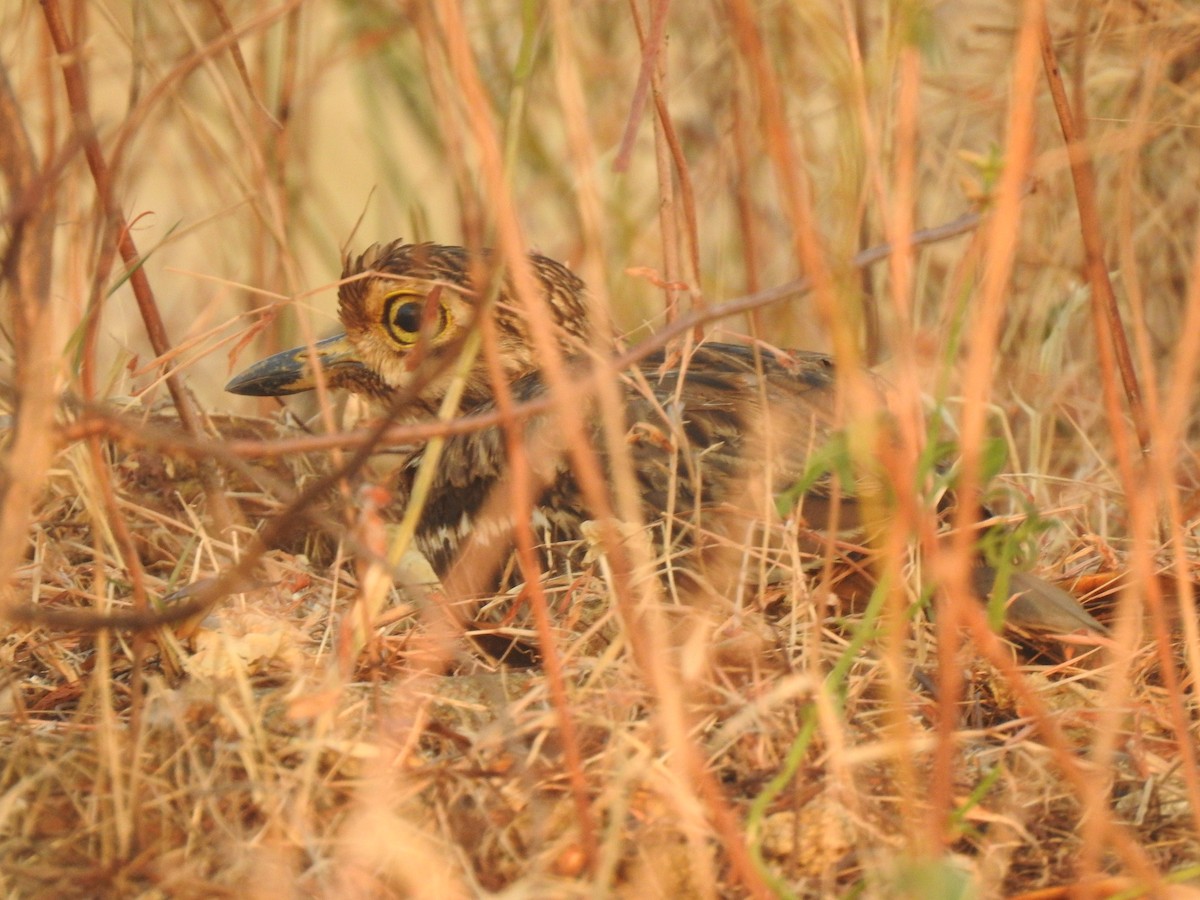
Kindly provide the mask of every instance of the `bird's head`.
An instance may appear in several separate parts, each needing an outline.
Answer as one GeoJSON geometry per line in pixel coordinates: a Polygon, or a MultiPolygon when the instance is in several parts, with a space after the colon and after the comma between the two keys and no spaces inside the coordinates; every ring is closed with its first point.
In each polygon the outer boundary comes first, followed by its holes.
{"type": "MultiPolygon", "coordinates": [[[[510,382],[539,368],[527,325],[528,315],[517,303],[509,277],[495,282],[497,258],[488,252],[475,259],[462,247],[397,242],[373,245],[357,258],[347,258],[339,295],[339,316],[345,332],[316,343],[313,348],[299,347],[264,359],[234,378],[225,389],[242,395],[269,396],[297,393],[315,388],[317,366],[323,371],[327,385],[384,399],[407,393],[413,406],[434,409],[452,380],[467,338],[478,326],[481,314],[488,314],[494,324],[499,358],[510,382]]],[[[565,354],[574,355],[586,338],[587,318],[585,291],[582,281],[561,264],[533,253],[529,258],[565,354]]],[[[484,355],[479,352],[467,371],[463,403],[467,408],[491,398],[492,390],[484,355]]]]}

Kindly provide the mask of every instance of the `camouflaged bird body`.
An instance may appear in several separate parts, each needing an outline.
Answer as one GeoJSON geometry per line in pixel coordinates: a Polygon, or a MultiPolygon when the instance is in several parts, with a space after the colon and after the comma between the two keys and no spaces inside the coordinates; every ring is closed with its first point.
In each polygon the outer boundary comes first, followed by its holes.
{"type": "MultiPolygon", "coordinates": [[[[623,378],[626,442],[641,500],[643,520],[653,524],[665,516],[675,523],[671,551],[696,543],[697,529],[716,535],[735,512],[751,516],[770,515],[775,494],[799,480],[813,446],[826,441],[834,419],[832,404],[834,374],[831,360],[820,354],[792,350],[782,354],[735,345],[710,343],[695,348],[685,365],[663,369],[664,353],[656,353],[642,362],[634,374],[623,378]]],[[[500,428],[451,437],[443,448],[416,535],[418,547],[438,573],[445,573],[467,536],[482,529],[506,537],[511,522],[481,522],[480,513],[489,494],[500,485],[508,470],[506,444],[500,428]]],[[[580,542],[581,525],[588,515],[582,494],[561,446],[554,467],[534,505],[533,524],[557,568],[579,564],[585,551],[580,542]]],[[[534,372],[511,386],[518,402],[532,400],[546,392],[541,375],[534,372]]],[[[526,440],[537,444],[541,429],[556,429],[551,417],[543,415],[526,424],[526,440]]],[[[589,427],[589,440],[607,467],[610,463],[597,423],[589,427]]],[[[418,451],[405,467],[407,487],[424,458],[418,451]]],[[[823,479],[813,491],[825,495],[823,479]]]]}
{"type": "MultiPolygon", "coordinates": [[[[774,497],[781,491],[801,494],[793,519],[818,528],[864,527],[859,513],[882,487],[877,475],[860,467],[834,493],[827,473],[805,471],[832,455],[823,452],[839,432],[834,373],[830,360],[821,354],[707,343],[676,359],[655,355],[622,376],[625,435],[646,521],[653,526],[662,555],[682,555],[700,568],[714,545],[737,551],[756,540],[754,529],[775,519],[774,497]]],[[[578,374],[586,368],[590,345],[588,296],[582,281],[561,264],[533,253],[528,260],[542,296],[520,297],[493,253],[472,254],[460,247],[396,242],[375,245],[345,264],[338,309],[346,333],[264,359],[230,381],[228,391],[272,397],[309,390],[321,381],[373,397],[397,421],[428,417],[438,411],[452,386],[462,386],[461,413],[483,412],[493,407],[494,385],[486,354],[470,353],[484,315],[493,326],[495,356],[517,402],[546,393],[529,324],[533,316],[548,315],[562,356],[578,374]]],[[[473,541],[497,546],[510,544],[513,509],[505,436],[494,427],[447,439],[416,532],[418,547],[442,576],[465,545],[473,541]]],[[[552,552],[551,566],[576,561],[589,513],[564,451],[562,429],[549,413],[527,423],[524,441],[538,487],[532,522],[552,552]]],[[[1031,575],[1016,573],[1011,583],[1022,593],[1009,605],[1009,617],[1035,629],[1104,631],[1068,593],[1031,575]]],[[[590,415],[589,439],[612,473],[590,397],[580,396],[590,415]]],[[[402,466],[401,488],[406,497],[427,451],[421,447],[402,466]]],[[[981,595],[989,592],[997,573],[981,565],[974,574],[981,595]]],[[[889,433],[886,425],[876,428],[881,440],[889,433]]],[[[857,416],[875,428],[866,410],[857,416]]]]}

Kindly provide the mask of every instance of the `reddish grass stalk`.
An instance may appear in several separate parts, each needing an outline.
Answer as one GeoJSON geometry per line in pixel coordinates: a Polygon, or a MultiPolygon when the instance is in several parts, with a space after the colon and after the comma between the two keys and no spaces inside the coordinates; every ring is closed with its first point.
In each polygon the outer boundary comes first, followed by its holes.
{"type": "Polygon", "coordinates": [[[658,58],[664,40],[666,19],[670,6],[670,0],[653,0],[650,33],[648,38],[644,37],[636,7],[631,0],[630,7],[642,43],[643,53],[637,81],[631,103],[631,108],[613,167],[616,172],[626,172],[633,149],[633,145],[653,75],[658,65],[658,58]]]}
{"type": "MultiPolygon", "coordinates": [[[[91,117],[86,86],[76,47],[67,33],[56,0],[45,0],[42,5],[48,29],[57,52],[62,59],[62,70],[70,110],[82,137],[85,156],[92,174],[101,210],[110,228],[114,244],[131,270],[130,279],[150,343],[157,354],[164,355],[170,350],[170,342],[143,268],[139,264],[140,256],[113,195],[109,168],[95,132],[95,126],[91,117]]],[[[200,434],[190,402],[184,394],[177,378],[168,374],[166,382],[181,419],[192,433],[200,434]]]]}
{"type": "Polygon", "coordinates": [[[1143,385],[1147,415],[1150,422],[1160,422],[1154,355],[1147,326],[1147,312],[1136,250],[1133,192],[1140,179],[1143,149],[1151,142],[1155,130],[1151,123],[1152,106],[1155,95],[1162,85],[1164,62],[1162,54],[1150,46],[1137,102],[1131,120],[1129,139],[1121,150],[1119,175],[1116,179],[1117,214],[1116,219],[1116,247],[1121,280],[1130,310],[1129,322],[1133,335],[1138,364],[1147,377],[1143,385]]]}
{"type": "Polygon", "coordinates": [[[579,821],[580,841],[588,871],[594,872],[598,854],[598,844],[580,741],[571,707],[563,669],[536,553],[537,540],[532,527],[533,507],[544,485],[535,485],[529,455],[525,441],[525,424],[513,416],[513,397],[497,343],[495,322],[485,315],[480,319],[483,332],[483,348],[506,441],[508,467],[510,472],[513,525],[518,562],[534,618],[542,662],[562,739],[568,777],[579,821]]]}
{"type": "MultiPolygon", "coordinates": [[[[843,28],[852,63],[854,104],[864,145],[867,177],[880,208],[888,247],[890,296],[895,307],[899,332],[892,343],[897,361],[898,388],[891,410],[899,432],[898,446],[887,440],[879,449],[897,503],[880,556],[881,581],[888,586],[888,606],[892,626],[887,631],[886,652],[892,731],[903,746],[910,746],[913,736],[906,710],[909,672],[904,656],[907,601],[901,569],[909,539],[926,523],[930,532],[936,528],[929,513],[923,522],[917,493],[916,468],[926,432],[914,352],[915,337],[912,304],[915,154],[918,92],[920,87],[920,60],[916,49],[907,43],[900,50],[900,78],[897,100],[893,189],[889,196],[881,164],[880,140],[871,119],[856,17],[847,2],[842,2],[843,28]]],[[[939,692],[938,740],[933,763],[933,790],[928,796],[928,809],[934,828],[913,830],[906,835],[919,853],[940,854],[946,831],[944,824],[950,815],[953,743],[961,685],[942,682],[939,692]]],[[[901,753],[896,758],[897,779],[907,808],[920,809],[926,796],[918,793],[916,773],[909,755],[901,753]]],[[[957,634],[952,634],[946,644],[939,643],[939,661],[957,658],[957,634]]],[[[957,668],[952,668],[951,678],[957,677],[957,668]]]]}
{"type": "MultiPolygon", "coordinates": [[[[963,380],[963,416],[961,428],[962,465],[953,539],[949,556],[940,552],[936,546],[927,548],[946,571],[939,573],[948,596],[938,612],[938,639],[954,647],[961,618],[974,603],[969,576],[973,547],[973,524],[978,521],[982,450],[998,334],[1013,263],[1020,220],[1020,206],[1032,144],[1036,78],[1030,73],[1037,47],[1036,40],[1037,0],[1028,0],[1024,4],[1011,69],[1013,79],[1004,153],[1005,164],[996,194],[995,209],[986,236],[987,259],[975,315],[967,336],[968,358],[963,380]]],[[[947,682],[939,687],[957,694],[956,677],[948,670],[952,657],[942,656],[940,676],[947,682]]]]}
{"type": "MultiPolygon", "coordinates": [[[[922,524],[930,530],[936,529],[933,510],[923,508],[917,493],[917,472],[926,432],[915,354],[915,326],[912,297],[914,208],[918,107],[921,68],[919,54],[909,35],[903,35],[899,71],[891,203],[885,195],[879,198],[884,214],[886,237],[893,250],[889,257],[889,296],[895,307],[899,333],[891,345],[896,355],[898,383],[896,418],[900,439],[900,479],[892,478],[900,515],[889,525],[897,543],[919,533],[922,524]]],[[[956,633],[938,644],[939,678],[937,736],[931,768],[932,784],[928,796],[929,820],[939,825],[922,836],[929,843],[919,850],[943,852],[953,803],[955,736],[958,724],[958,702],[962,695],[961,672],[954,662],[958,656],[958,637],[956,633]]],[[[888,656],[892,660],[893,726],[903,741],[913,739],[902,678],[908,677],[903,644],[906,600],[900,569],[902,553],[898,547],[889,557],[895,575],[889,582],[895,626],[889,629],[888,656]]],[[[898,771],[910,779],[914,776],[902,762],[898,771]]],[[[901,788],[914,788],[914,782],[901,779],[901,788]]],[[[909,798],[918,809],[920,798],[914,794],[909,798]]]]}
{"type": "MultiPolygon", "coordinates": [[[[635,29],[643,46],[643,61],[653,58],[656,62],[650,74],[651,91],[655,106],[654,132],[656,169],[659,191],[658,217],[660,226],[664,265],[662,279],[665,298],[665,321],[669,323],[677,317],[679,285],[683,280],[680,272],[678,219],[681,212],[687,227],[689,270],[686,282],[697,289],[700,282],[698,236],[694,194],[686,161],[667,106],[665,89],[666,71],[665,57],[655,47],[649,46],[635,0],[631,0],[629,6],[635,29]],[[681,196],[681,206],[676,206],[675,189],[677,177],[681,196]]],[[[664,0],[656,5],[649,41],[663,41],[661,17],[665,22],[665,13],[669,3],[664,0]]],[[[640,113],[643,104],[638,99],[635,89],[634,111],[640,113]]],[[[627,161],[619,161],[622,165],[616,171],[624,171],[627,161]]],[[[703,336],[697,331],[695,336],[698,341],[703,336]]],[[[626,139],[633,135],[627,129],[626,139]]],[[[693,300],[699,295],[692,290],[693,300]]]]}
{"type": "MultiPolygon", "coordinates": [[[[732,96],[733,122],[731,135],[734,149],[734,178],[732,190],[737,210],[746,293],[756,293],[760,288],[759,269],[759,257],[756,221],[753,211],[753,198],[751,194],[749,131],[746,110],[747,101],[740,77],[735,77],[732,96]]],[[[756,309],[749,315],[751,335],[759,339],[763,335],[762,316],[756,309]]]]}
{"type": "Polygon", "coordinates": [[[0,586],[4,586],[2,607],[8,613],[11,601],[7,587],[13,571],[25,555],[35,499],[40,493],[53,457],[56,403],[55,388],[60,361],[50,304],[54,230],[53,201],[50,184],[42,181],[35,153],[5,67],[0,66],[0,168],[11,200],[22,204],[8,223],[10,242],[5,248],[0,277],[10,285],[13,304],[11,311],[18,394],[13,438],[5,458],[6,474],[0,481],[0,586]]]}
{"type": "MultiPolygon", "coordinates": [[[[129,270],[129,280],[151,345],[158,356],[169,352],[170,342],[139,253],[113,193],[111,172],[100,145],[90,111],[86,84],[76,46],[68,34],[56,0],[44,0],[42,6],[48,30],[62,62],[62,70],[69,107],[82,140],[84,153],[93,177],[99,205],[113,241],[129,270]]],[[[215,468],[201,465],[201,475],[211,511],[222,531],[233,521],[219,473],[215,468]]],[[[175,407],[186,430],[197,438],[203,434],[203,426],[178,376],[172,371],[164,378],[175,407]]]]}
{"type": "MultiPolygon", "coordinates": [[[[535,283],[509,191],[500,143],[492,119],[492,110],[479,75],[460,10],[455,5],[446,5],[438,22],[442,44],[446,51],[446,65],[458,88],[470,132],[480,157],[487,207],[494,210],[498,241],[504,264],[510,274],[520,303],[525,305],[534,346],[538,349],[550,394],[580,476],[580,484],[589,500],[603,494],[603,481],[595,454],[585,445],[583,415],[578,403],[562,389],[567,379],[550,318],[535,283]]],[[[565,744],[574,743],[565,753],[574,770],[569,775],[579,820],[580,839],[587,866],[591,870],[597,857],[596,832],[582,768],[582,755],[579,749],[561,677],[551,692],[565,744]]],[[[552,642],[542,648],[548,658],[555,653],[552,642]]],[[[464,194],[471,193],[470,184],[465,183],[464,194]]],[[[528,482],[521,484],[528,495],[528,482]]],[[[552,677],[553,663],[546,672],[552,677]]],[[[523,540],[519,525],[518,540],[523,540]]],[[[517,519],[523,515],[518,506],[517,519]]]]}
{"type": "MultiPolygon", "coordinates": [[[[981,295],[969,341],[969,356],[963,384],[962,467],[956,525],[949,557],[932,549],[950,600],[939,614],[939,634],[962,623],[969,627],[976,645],[988,660],[998,667],[1030,710],[1059,766],[1096,820],[1096,836],[1103,836],[1140,876],[1153,882],[1158,877],[1142,849],[1114,819],[1104,804],[1102,785],[1084,775],[1059,728],[988,629],[985,614],[971,597],[968,572],[972,552],[970,524],[978,518],[982,449],[996,341],[1019,233],[1019,206],[1032,147],[1039,28],[1044,10],[1038,0],[1025,2],[1012,65],[1013,78],[1004,167],[996,197],[996,209],[988,234],[989,255],[983,276],[981,295]]],[[[1084,867],[1082,877],[1093,874],[1084,867]]]]}
{"type": "MultiPolygon", "coordinates": [[[[1093,317],[1106,411],[1127,502],[1133,543],[1132,566],[1149,611],[1178,750],[1182,759],[1182,771],[1198,831],[1200,827],[1200,777],[1188,714],[1184,708],[1182,681],[1174,658],[1161,589],[1150,548],[1154,531],[1154,494],[1138,489],[1141,474],[1146,472],[1152,434],[1104,256],[1103,237],[1090,152],[1083,138],[1083,124],[1086,120],[1083,90],[1077,90],[1077,110],[1071,110],[1054,51],[1052,34],[1043,13],[1038,25],[1043,65],[1070,162],[1085,255],[1085,269],[1091,292],[1093,317]],[[1119,373],[1143,457],[1135,459],[1127,438],[1114,388],[1119,373]]],[[[1100,795],[1090,795],[1090,814],[1084,819],[1084,853],[1080,863],[1085,875],[1100,864],[1100,843],[1086,838],[1100,827],[1098,811],[1104,801],[1100,795]]],[[[1170,482],[1170,465],[1152,466],[1158,470],[1164,490],[1170,482]]],[[[1171,454],[1174,443],[1155,445],[1156,455],[1162,458],[1171,454]]],[[[1180,370],[1181,380],[1189,385],[1193,379],[1186,361],[1180,370]]],[[[1197,342],[1185,332],[1178,352],[1184,360],[1185,344],[1197,342]]],[[[1172,518],[1175,537],[1182,538],[1177,508],[1172,518]]],[[[1127,602],[1132,603],[1132,592],[1126,591],[1127,602]]],[[[1075,75],[1082,84],[1082,72],[1075,75]]],[[[1195,290],[1196,270],[1192,279],[1195,290]]]]}
{"type": "MultiPolygon", "coordinates": [[[[663,261],[662,283],[665,319],[669,323],[679,315],[679,298],[681,278],[679,252],[679,235],[674,180],[667,141],[664,133],[667,127],[660,116],[654,118],[654,140],[656,172],[659,198],[658,207],[658,218],[663,261]]],[[[664,78],[661,61],[652,76],[653,91],[657,99],[660,95],[664,78]]]]}
{"type": "MultiPolygon", "coordinates": [[[[589,291],[592,340],[598,357],[603,358],[611,355],[612,317],[604,269],[603,208],[596,179],[595,148],[588,126],[589,121],[584,91],[578,68],[578,57],[573,53],[572,32],[567,0],[554,0],[552,7],[554,33],[556,38],[556,81],[578,184],[577,198],[585,246],[584,264],[589,291]]],[[[642,524],[641,500],[628,445],[625,439],[624,402],[618,391],[612,371],[593,381],[605,446],[608,452],[616,512],[622,522],[642,524]]]]}
{"type": "Polygon", "coordinates": [[[835,356],[840,366],[840,388],[850,394],[846,399],[853,410],[871,409],[870,392],[857,365],[859,357],[856,335],[837,309],[835,284],[815,222],[810,187],[804,173],[803,158],[787,128],[788,116],[779,79],[770,61],[749,0],[727,0],[727,12],[740,55],[744,59],[759,96],[760,120],[764,141],[781,194],[781,199],[793,237],[793,249],[806,277],[811,280],[818,314],[831,336],[835,356]]]}
{"type": "MultiPolygon", "coordinates": [[[[281,124],[270,112],[256,95],[253,82],[232,23],[224,3],[220,0],[209,0],[209,5],[221,28],[223,34],[229,42],[229,53],[246,94],[261,111],[272,120],[273,124],[283,132],[281,124]]],[[[281,81],[281,91],[290,92],[293,82],[298,48],[295,41],[296,30],[293,18],[292,25],[288,32],[283,61],[288,73],[281,81]]],[[[281,104],[284,109],[289,108],[285,98],[281,104]]],[[[298,10],[292,9],[293,14],[298,10]]]]}
{"type": "MultiPolygon", "coordinates": [[[[1178,619],[1182,624],[1191,682],[1194,688],[1196,673],[1200,673],[1200,626],[1195,603],[1194,586],[1187,558],[1188,538],[1175,479],[1177,459],[1176,448],[1183,437],[1183,427],[1194,409],[1197,372],[1200,367],[1200,230],[1199,226],[1193,246],[1192,265],[1183,326],[1164,406],[1164,415],[1156,420],[1159,424],[1150,460],[1166,505],[1170,544],[1178,598],[1178,619]]],[[[1193,815],[1196,819],[1196,831],[1200,834],[1200,778],[1193,741],[1194,715],[1191,723],[1183,705],[1185,692],[1169,650],[1165,611],[1157,579],[1151,579],[1154,585],[1146,594],[1153,605],[1155,637],[1167,681],[1167,689],[1193,815]]]]}
{"type": "MultiPolygon", "coordinates": [[[[1137,378],[1116,299],[1106,265],[1100,216],[1096,199],[1095,177],[1090,152],[1075,121],[1082,123],[1086,115],[1082,108],[1083,92],[1079,92],[1077,99],[1080,109],[1074,113],[1071,109],[1053,48],[1053,38],[1043,12],[1039,24],[1039,40],[1044,70],[1068,154],[1078,209],[1085,257],[1085,270],[1096,312],[1097,342],[1111,345],[1140,445],[1144,453],[1149,448],[1150,430],[1137,378]]],[[[1106,360],[1102,352],[1101,363],[1106,360]]]]}

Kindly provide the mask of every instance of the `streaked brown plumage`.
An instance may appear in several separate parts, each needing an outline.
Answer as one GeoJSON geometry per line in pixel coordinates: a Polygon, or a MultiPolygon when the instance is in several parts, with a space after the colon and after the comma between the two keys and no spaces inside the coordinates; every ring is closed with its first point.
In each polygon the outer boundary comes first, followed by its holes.
{"type": "MultiPolygon", "coordinates": [[[[825,446],[838,425],[833,411],[834,375],[831,360],[820,354],[794,350],[778,352],[720,343],[701,344],[684,363],[665,366],[661,353],[646,359],[621,383],[626,413],[626,440],[649,523],[674,510],[672,551],[694,549],[710,531],[735,541],[746,535],[745,522],[770,510],[773,496],[798,482],[814,452],[825,446]]],[[[452,382],[465,343],[482,311],[491,316],[505,376],[517,400],[529,400],[546,392],[529,332],[509,280],[493,285],[494,262],[489,254],[474,260],[463,248],[398,242],[373,246],[345,266],[338,311],[346,332],[317,344],[317,357],[327,383],[389,402],[402,419],[426,418],[438,409],[452,382]]],[[[506,478],[506,453],[504,435],[494,427],[447,440],[416,534],[417,545],[439,574],[445,574],[465,535],[483,526],[477,515],[492,489],[506,478]]],[[[586,291],[581,280],[560,264],[535,254],[529,257],[559,338],[559,348],[576,369],[585,368],[589,343],[586,291]]],[[[590,517],[570,467],[559,452],[540,457],[544,487],[534,512],[539,531],[548,543],[579,541],[582,523],[590,517]]],[[[1068,594],[1032,576],[1020,575],[1017,581],[1026,595],[1009,609],[1027,625],[1048,630],[1102,629],[1068,594]]],[[[314,367],[304,347],[262,361],[230,382],[227,390],[248,395],[283,395],[314,387],[314,367]]],[[[463,371],[462,413],[483,411],[494,401],[492,383],[481,352],[463,371]]],[[[803,512],[813,525],[824,525],[825,478],[806,492],[803,512]]],[[[552,434],[553,423],[544,416],[528,427],[538,457],[538,428],[552,434]]],[[[422,461],[423,449],[415,450],[404,467],[410,478],[422,461]]],[[[995,576],[984,569],[976,584],[985,591],[995,576]]],[[[839,523],[854,518],[852,499],[839,514],[839,523]]]]}

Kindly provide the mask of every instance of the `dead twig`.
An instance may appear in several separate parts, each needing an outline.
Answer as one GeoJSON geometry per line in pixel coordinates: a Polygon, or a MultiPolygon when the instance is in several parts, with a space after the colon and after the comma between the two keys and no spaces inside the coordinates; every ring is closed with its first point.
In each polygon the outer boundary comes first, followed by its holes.
{"type": "MultiPolygon", "coordinates": [[[[1149,447],[1150,431],[1141,392],[1117,302],[1105,262],[1102,231],[1096,197],[1095,175],[1089,149],[1082,133],[1083,113],[1076,115],[1071,108],[1053,47],[1053,37],[1043,13],[1040,24],[1040,45],[1044,69],[1056,113],[1067,149],[1080,219],[1081,234],[1085,255],[1085,271],[1091,290],[1091,298],[1097,313],[1097,332],[1102,367],[1112,365],[1110,355],[1104,351],[1111,347],[1126,395],[1140,446],[1144,454],[1149,447]]],[[[1081,93],[1077,101],[1083,103],[1081,93]]]]}

